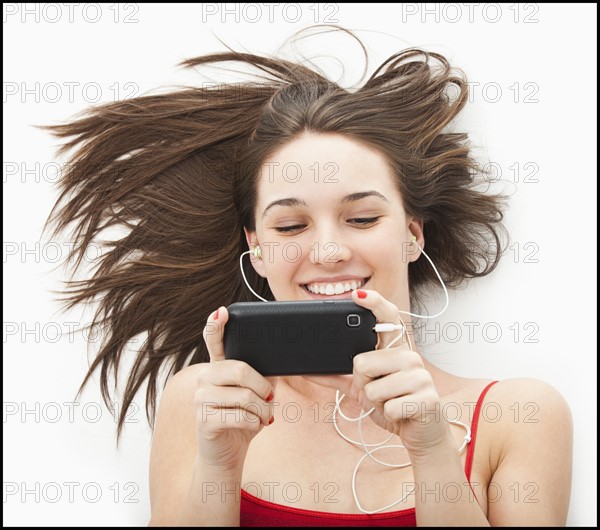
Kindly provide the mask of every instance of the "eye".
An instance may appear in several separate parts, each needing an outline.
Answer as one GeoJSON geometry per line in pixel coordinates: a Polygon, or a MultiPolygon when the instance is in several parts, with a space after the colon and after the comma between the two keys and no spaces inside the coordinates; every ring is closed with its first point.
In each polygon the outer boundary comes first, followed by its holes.
{"type": "Polygon", "coordinates": [[[293,225],[295,226],[281,227],[276,227],[274,228],[276,231],[285,233],[286,232],[290,232],[296,229],[303,227],[305,225],[293,225]]]}
{"type": "MultiPolygon", "coordinates": [[[[371,224],[377,221],[381,217],[374,217],[370,218],[355,218],[348,220],[356,223],[353,224],[362,225],[366,225],[371,224]]],[[[281,227],[275,227],[274,229],[279,232],[282,233],[290,232],[304,227],[306,225],[291,225],[293,226],[281,227]]]]}
{"type": "Polygon", "coordinates": [[[373,223],[379,219],[379,217],[374,217],[372,218],[355,218],[350,220],[352,221],[356,221],[356,224],[362,225],[369,224],[373,223]]]}

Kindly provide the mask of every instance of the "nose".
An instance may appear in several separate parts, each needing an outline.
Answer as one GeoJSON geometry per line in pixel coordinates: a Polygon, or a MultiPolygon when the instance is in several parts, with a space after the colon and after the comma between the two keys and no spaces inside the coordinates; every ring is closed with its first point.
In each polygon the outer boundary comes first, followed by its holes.
{"type": "Polygon", "coordinates": [[[317,238],[309,248],[309,258],[312,264],[320,264],[325,266],[329,265],[333,265],[341,261],[345,261],[349,259],[351,255],[350,248],[343,242],[343,238],[336,235],[334,230],[321,230],[317,238]]]}

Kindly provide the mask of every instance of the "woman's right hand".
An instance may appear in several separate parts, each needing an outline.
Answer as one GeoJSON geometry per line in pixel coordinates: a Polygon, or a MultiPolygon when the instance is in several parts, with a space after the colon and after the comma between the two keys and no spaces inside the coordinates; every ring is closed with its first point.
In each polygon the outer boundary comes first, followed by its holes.
{"type": "Polygon", "coordinates": [[[273,401],[276,378],[265,378],[244,361],[225,359],[223,339],[224,328],[228,318],[227,308],[220,306],[217,319],[212,312],[202,333],[210,356],[210,362],[200,364],[197,389],[195,393],[196,421],[200,459],[207,465],[220,467],[229,471],[241,471],[250,442],[263,427],[269,425],[273,416],[273,401]]]}

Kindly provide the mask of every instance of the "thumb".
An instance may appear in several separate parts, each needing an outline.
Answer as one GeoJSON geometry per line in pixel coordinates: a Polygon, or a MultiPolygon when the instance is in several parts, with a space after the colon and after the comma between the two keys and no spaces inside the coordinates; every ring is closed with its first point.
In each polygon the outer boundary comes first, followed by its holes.
{"type": "Polygon", "coordinates": [[[225,359],[225,354],[223,342],[223,336],[225,324],[228,320],[228,311],[224,306],[220,306],[217,310],[210,314],[203,332],[203,336],[208,350],[211,362],[225,359]]]}

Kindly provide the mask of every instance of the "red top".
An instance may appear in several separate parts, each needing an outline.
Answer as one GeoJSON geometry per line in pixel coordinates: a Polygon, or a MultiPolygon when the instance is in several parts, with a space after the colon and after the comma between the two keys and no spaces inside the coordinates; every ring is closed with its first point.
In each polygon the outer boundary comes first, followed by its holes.
{"type": "MultiPolygon", "coordinates": [[[[371,514],[353,514],[335,513],[301,509],[274,503],[256,497],[241,489],[240,526],[385,526],[416,526],[416,517],[415,508],[391,512],[371,514]]],[[[471,427],[471,441],[467,445],[467,452],[465,466],[465,473],[469,484],[473,459],[479,416],[484,397],[491,386],[499,381],[493,381],[484,388],[477,402],[471,427]]]]}

